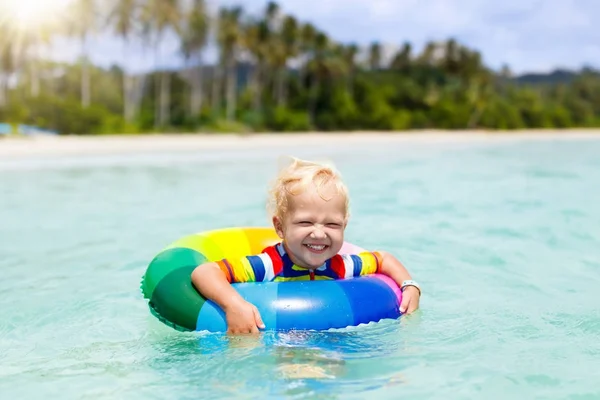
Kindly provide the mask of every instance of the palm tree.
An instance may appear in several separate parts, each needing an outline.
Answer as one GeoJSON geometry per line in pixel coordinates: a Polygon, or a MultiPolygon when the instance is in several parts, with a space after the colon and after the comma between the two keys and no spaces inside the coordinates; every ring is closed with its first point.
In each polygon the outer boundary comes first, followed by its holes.
{"type": "Polygon", "coordinates": [[[369,66],[372,71],[378,70],[381,66],[382,56],[382,50],[380,42],[373,42],[369,48],[369,53],[368,60],[369,66]]]}
{"type": "Polygon", "coordinates": [[[96,0],[76,0],[73,6],[72,20],[70,22],[71,28],[75,35],[79,37],[81,44],[81,51],[82,55],[81,60],[81,103],[84,108],[89,106],[91,101],[90,84],[89,61],[87,50],[87,40],[89,35],[95,32],[97,20],[96,11],[96,0]]]}
{"type": "Polygon", "coordinates": [[[329,40],[326,34],[322,32],[317,32],[314,41],[314,55],[311,62],[312,66],[310,76],[311,74],[311,82],[309,90],[309,120],[312,126],[314,125],[317,99],[320,91],[320,71],[325,61],[326,53],[329,44],[329,40]]]}
{"type": "Polygon", "coordinates": [[[193,0],[192,7],[187,16],[185,27],[182,33],[182,49],[187,62],[192,58],[195,62],[191,71],[192,76],[191,79],[190,116],[197,116],[200,112],[202,108],[203,93],[202,92],[202,71],[203,67],[202,54],[207,43],[209,30],[209,23],[207,15],[206,5],[204,0],[193,0]]]}
{"type": "Polygon", "coordinates": [[[466,127],[468,129],[472,129],[476,127],[484,111],[488,104],[493,92],[491,83],[487,77],[483,75],[475,76],[469,80],[466,91],[468,103],[473,108],[466,127]]]}
{"type": "Polygon", "coordinates": [[[281,69],[283,54],[280,31],[281,20],[279,4],[273,1],[268,1],[265,11],[264,19],[269,31],[273,33],[269,38],[269,43],[264,44],[269,47],[267,54],[267,62],[270,67],[272,96],[273,99],[278,99],[277,87],[278,75],[281,69]]]}
{"type": "Polygon", "coordinates": [[[265,13],[265,17],[266,21],[270,24],[274,24],[277,23],[277,19],[279,18],[280,8],[280,7],[278,3],[273,1],[269,1],[267,4],[265,13]]]}
{"type": "Polygon", "coordinates": [[[52,37],[57,31],[50,23],[41,23],[33,27],[28,27],[27,31],[21,31],[20,34],[23,38],[20,44],[16,49],[20,63],[28,65],[30,74],[30,93],[32,97],[38,97],[40,93],[40,75],[41,77],[40,64],[41,58],[40,53],[44,46],[49,45],[52,37]]]}
{"type": "Polygon", "coordinates": [[[411,43],[405,42],[402,47],[400,51],[395,55],[390,64],[390,69],[401,71],[405,71],[411,64],[411,56],[412,48],[411,43]]]}
{"type": "Polygon", "coordinates": [[[299,73],[302,86],[306,85],[305,84],[305,79],[307,72],[308,65],[310,61],[313,56],[315,45],[315,39],[317,34],[317,30],[314,25],[307,23],[302,25],[300,32],[300,39],[299,50],[302,56],[303,60],[301,65],[299,73]]]}
{"type": "Polygon", "coordinates": [[[227,105],[226,116],[229,121],[234,120],[236,108],[237,74],[237,56],[241,39],[241,29],[240,18],[242,14],[242,8],[238,6],[230,8],[222,8],[220,12],[219,21],[218,40],[221,50],[221,59],[226,68],[227,79],[226,90],[226,97],[227,105]]]}
{"type": "Polygon", "coordinates": [[[444,69],[450,74],[456,74],[460,66],[459,63],[459,47],[455,39],[450,39],[445,43],[444,56],[442,62],[444,69]]]}
{"type": "Polygon", "coordinates": [[[30,31],[25,31],[17,24],[13,20],[1,18],[0,21],[0,106],[5,105],[8,101],[8,86],[9,80],[17,74],[17,79],[21,73],[26,74],[24,66],[30,60],[31,86],[31,92],[37,94],[39,90],[37,68],[37,60],[28,59],[28,52],[33,46],[35,35],[30,31]]]}
{"type": "Polygon", "coordinates": [[[279,37],[281,43],[279,48],[281,53],[280,57],[281,63],[279,66],[277,90],[278,105],[285,105],[287,100],[288,78],[288,60],[297,56],[299,48],[299,34],[298,23],[295,17],[291,16],[286,16],[284,19],[279,37]]]}
{"type": "Polygon", "coordinates": [[[115,33],[122,38],[124,45],[123,63],[122,67],[123,87],[123,93],[124,119],[128,122],[132,122],[135,116],[134,108],[132,103],[130,78],[126,67],[132,35],[135,32],[139,8],[138,9],[136,0],[118,0],[116,4],[109,16],[108,23],[112,25],[115,33]]]}
{"type": "Polygon", "coordinates": [[[246,51],[250,54],[253,60],[254,64],[252,72],[250,85],[253,96],[253,108],[256,113],[261,112],[262,108],[263,76],[267,77],[265,73],[266,65],[266,60],[269,48],[271,33],[265,21],[252,19],[245,23],[243,29],[243,35],[241,40],[241,44],[246,51]]]}
{"type": "Polygon", "coordinates": [[[211,85],[211,92],[210,96],[211,106],[211,111],[213,119],[218,119],[221,112],[221,100],[222,78],[221,74],[222,58],[221,52],[219,48],[220,11],[220,7],[216,6],[213,11],[209,9],[207,13],[210,22],[209,25],[209,41],[218,49],[217,59],[214,64],[210,69],[211,73],[210,81],[211,85]]]}
{"type": "Polygon", "coordinates": [[[11,35],[10,34],[11,30],[6,20],[0,20],[0,107],[4,107],[8,102],[8,82],[15,69],[14,48],[14,42],[8,39],[11,35]]]}
{"type": "Polygon", "coordinates": [[[359,52],[359,48],[357,44],[353,43],[347,46],[342,46],[341,51],[341,56],[346,68],[347,74],[347,89],[352,98],[354,95],[354,79],[356,71],[357,57],[359,52]]]}
{"type": "Polygon", "coordinates": [[[167,29],[173,29],[179,36],[181,32],[181,8],[179,0],[148,0],[142,12],[142,20],[144,24],[146,36],[151,41],[154,48],[155,56],[155,65],[157,69],[157,82],[155,86],[155,94],[156,98],[155,109],[155,128],[164,127],[170,120],[170,74],[166,71],[158,70],[160,60],[159,49],[163,36],[167,29]]]}
{"type": "Polygon", "coordinates": [[[436,61],[436,52],[438,47],[436,43],[432,42],[428,42],[422,52],[418,58],[418,62],[423,65],[429,66],[433,66],[436,61]]]}

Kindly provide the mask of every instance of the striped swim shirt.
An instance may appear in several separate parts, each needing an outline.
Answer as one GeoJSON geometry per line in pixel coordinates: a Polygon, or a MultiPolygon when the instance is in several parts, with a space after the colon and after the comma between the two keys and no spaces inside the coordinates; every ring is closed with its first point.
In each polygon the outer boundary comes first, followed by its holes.
{"type": "Polygon", "coordinates": [[[378,273],[381,267],[382,257],[379,252],[362,252],[358,254],[337,254],[328,260],[319,268],[311,270],[295,265],[290,258],[281,242],[275,245],[265,248],[260,254],[246,256],[238,259],[228,258],[222,259],[216,262],[219,267],[225,275],[229,283],[309,280],[327,280],[342,279],[371,274],[378,273]]]}

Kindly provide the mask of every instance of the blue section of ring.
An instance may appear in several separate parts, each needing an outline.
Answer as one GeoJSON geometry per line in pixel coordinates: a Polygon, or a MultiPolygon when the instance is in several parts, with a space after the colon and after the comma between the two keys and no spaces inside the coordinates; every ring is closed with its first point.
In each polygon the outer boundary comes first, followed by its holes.
{"type": "MultiPolygon", "coordinates": [[[[376,322],[385,318],[396,318],[400,317],[396,295],[386,283],[375,276],[364,276],[355,278],[339,280],[245,283],[232,285],[243,298],[257,307],[267,330],[324,330],[332,328],[343,328],[363,323],[376,322]]],[[[205,330],[212,332],[224,332],[227,328],[225,316],[222,310],[212,301],[206,301],[202,307],[198,316],[196,329],[200,331],[205,330]]]]}
{"type": "Polygon", "coordinates": [[[298,281],[296,282],[283,282],[278,286],[277,327],[282,330],[299,329],[303,330],[307,329],[322,330],[338,327],[345,327],[353,324],[354,320],[352,309],[338,281],[298,281]]]}
{"type": "MultiPolygon", "coordinates": [[[[273,282],[267,283],[244,283],[232,285],[245,300],[255,305],[259,310],[266,329],[273,330],[279,329],[276,325],[278,290],[279,283],[273,282]]],[[[227,329],[225,315],[221,308],[213,302],[209,300],[204,303],[199,313],[196,328],[199,331],[206,330],[212,332],[225,332],[227,329]]]]}
{"type": "Polygon", "coordinates": [[[387,283],[380,279],[375,275],[370,275],[346,280],[340,281],[340,286],[344,291],[347,299],[354,314],[354,321],[353,325],[357,325],[388,318],[397,319],[400,315],[397,296],[387,283]]]}

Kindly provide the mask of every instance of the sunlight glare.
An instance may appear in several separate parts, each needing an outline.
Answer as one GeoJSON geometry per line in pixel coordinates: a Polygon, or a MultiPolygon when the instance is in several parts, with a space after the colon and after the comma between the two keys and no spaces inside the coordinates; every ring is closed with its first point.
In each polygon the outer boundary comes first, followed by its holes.
{"type": "Polygon", "coordinates": [[[57,19],[65,12],[66,8],[74,0],[0,0],[0,18],[8,22],[16,25],[23,29],[31,28],[51,22],[57,19]]]}

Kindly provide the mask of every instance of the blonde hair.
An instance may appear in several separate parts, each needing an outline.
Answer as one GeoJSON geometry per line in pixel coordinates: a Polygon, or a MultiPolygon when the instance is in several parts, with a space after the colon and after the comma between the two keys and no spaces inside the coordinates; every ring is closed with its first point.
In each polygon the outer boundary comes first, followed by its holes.
{"type": "Polygon", "coordinates": [[[335,195],[342,195],[345,201],[345,219],[348,220],[350,214],[349,209],[349,200],[348,189],[341,179],[341,175],[335,168],[332,163],[318,162],[302,160],[295,157],[291,157],[291,162],[286,167],[282,168],[272,185],[269,192],[269,199],[267,206],[269,212],[271,216],[283,217],[289,209],[289,196],[301,194],[310,184],[314,185],[320,197],[325,201],[329,201],[333,197],[325,198],[320,189],[328,186],[333,185],[335,189],[335,195]]]}

